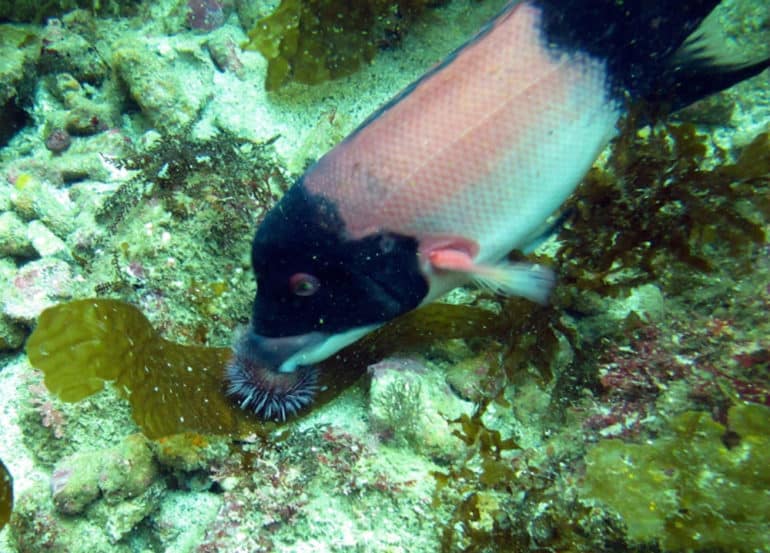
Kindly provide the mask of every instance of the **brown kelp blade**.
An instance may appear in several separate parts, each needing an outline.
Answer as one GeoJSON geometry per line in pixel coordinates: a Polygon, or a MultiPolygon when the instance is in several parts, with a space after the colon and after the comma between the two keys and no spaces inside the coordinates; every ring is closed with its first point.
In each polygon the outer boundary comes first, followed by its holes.
{"type": "Polygon", "coordinates": [[[2,529],[9,521],[13,505],[13,496],[12,479],[4,463],[0,459],[0,529],[2,529]]]}
{"type": "Polygon", "coordinates": [[[27,341],[27,351],[30,363],[44,373],[44,381],[49,390],[65,401],[78,401],[102,389],[106,381],[113,381],[117,390],[130,401],[133,418],[148,436],[153,438],[188,431],[218,434],[247,435],[258,422],[250,419],[231,404],[223,392],[221,376],[230,353],[229,348],[211,348],[176,344],[160,337],[143,314],[136,307],[120,301],[105,299],[87,299],[57,305],[46,310],[40,315],[37,327],[27,341]]]}
{"type": "MultiPolygon", "coordinates": [[[[263,434],[275,428],[276,423],[261,421],[247,411],[242,410],[226,396],[223,376],[231,349],[181,345],[163,339],[136,307],[121,301],[106,299],[86,299],[57,305],[44,311],[27,343],[29,362],[44,373],[44,381],[49,390],[65,401],[75,402],[101,390],[107,380],[114,382],[116,389],[130,401],[134,420],[150,439],[185,432],[224,434],[240,437],[253,433],[263,434]]],[[[500,324],[498,316],[490,311],[474,307],[442,304],[434,304],[404,316],[364,338],[320,365],[320,390],[312,408],[330,401],[359,379],[369,365],[391,353],[418,349],[437,339],[459,338],[496,333],[500,324]]]]}

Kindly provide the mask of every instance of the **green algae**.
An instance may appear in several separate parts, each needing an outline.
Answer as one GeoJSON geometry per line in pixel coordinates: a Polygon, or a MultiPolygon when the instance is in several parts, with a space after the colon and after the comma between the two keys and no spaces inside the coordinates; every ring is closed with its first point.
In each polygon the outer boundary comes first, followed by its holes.
{"type": "Polygon", "coordinates": [[[2,461],[0,459],[0,529],[2,529],[9,521],[13,505],[13,497],[12,480],[10,474],[2,461]]]}
{"type": "Polygon", "coordinates": [[[267,90],[274,90],[291,81],[307,84],[316,84],[348,75],[354,72],[362,65],[372,60],[380,43],[385,42],[387,36],[396,37],[403,33],[401,17],[419,14],[430,2],[423,0],[398,0],[394,2],[382,0],[370,0],[363,2],[340,2],[336,0],[283,0],[271,15],[259,20],[248,34],[249,40],[243,48],[257,50],[268,59],[268,70],[265,85],[267,90]],[[388,28],[378,32],[378,26],[384,25],[388,28]]]}
{"type": "Polygon", "coordinates": [[[627,527],[628,538],[635,543],[658,542],[663,549],[671,551],[716,548],[732,551],[761,551],[770,543],[770,479],[770,408],[757,404],[740,404],[729,409],[727,427],[715,422],[705,412],[684,412],[672,420],[666,433],[650,443],[634,444],[615,439],[602,441],[591,449],[586,456],[586,475],[583,490],[585,497],[598,500],[620,514],[627,527]]]}
{"type": "Polygon", "coordinates": [[[422,395],[422,387],[418,379],[406,376],[402,378],[393,378],[376,397],[372,395],[372,412],[378,427],[384,428],[394,433],[395,436],[402,438],[408,443],[417,443],[419,439],[419,422],[424,415],[425,401],[422,395]]]}
{"type": "MultiPolygon", "coordinates": [[[[240,437],[255,433],[263,435],[275,428],[276,423],[259,421],[229,400],[225,393],[224,373],[231,349],[182,345],[161,338],[138,308],[120,301],[104,299],[86,299],[57,305],[44,311],[27,343],[27,352],[32,365],[43,372],[46,387],[64,401],[73,402],[83,399],[103,389],[106,382],[113,382],[115,390],[129,401],[134,419],[148,437],[156,438],[184,432],[230,435],[240,437]]],[[[444,304],[434,304],[401,317],[376,331],[320,365],[320,391],[313,406],[324,405],[362,377],[368,366],[394,351],[416,350],[437,339],[477,337],[479,328],[485,328],[492,334],[501,334],[501,319],[493,312],[476,307],[444,304]]]]}

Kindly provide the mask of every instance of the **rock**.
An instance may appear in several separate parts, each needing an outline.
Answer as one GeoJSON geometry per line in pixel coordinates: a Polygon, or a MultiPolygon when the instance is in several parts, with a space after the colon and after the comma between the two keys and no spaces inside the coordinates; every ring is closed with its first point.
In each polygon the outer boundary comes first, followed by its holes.
{"type": "Polygon", "coordinates": [[[192,494],[179,491],[167,493],[157,512],[151,516],[151,521],[154,527],[158,529],[159,536],[166,547],[166,551],[196,551],[204,540],[207,523],[213,523],[223,503],[222,494],[202,493],[192,494]],[[189,520],[194,520],[200,524],[190,525],[189,520]]]}
{"type": "Polygon", "coordinates": [[[459,396],[466,400],[478,403],[487,398],[496,397],[506,382],[504,371],[500,368],[501,363],[498,352],[483,352],[460,359],[450,364],[446,373],[446,381],[459,396]]]}
{"type": "Polygon", "coordinates": [[[33,247],[40,257],[57,256],[55,255],[69,257],[69,252],[64,241],[57,236],[52,232],[39,220],[32,220],[27,227],[27,236],[33,247]]]}
{"type": "Polygon", "coordinates": [[[205,471],[211,466],[223,464],[230,454],[229,440],[220,436],[206,436],[191,432],[187,432],[164,437],[150,443],[158,462],[163,466],[177,472],[205,471]]]}
{"type": "Polygon", "coordinates": [[[40,49],[40,39],[37,35],[38,31],[34,27],[8,24],[0,24],[0,106],[4,106],[12,99],[23,99],[32,89],[32,81],[36,79],[34,68],[40,49]]]}
{"type": "Polygon", "coordinates": [[[116,543],[128,534],[141,522],[156,509],[165,489],[165,484],[159,481],[149,486],[140,496],[131,499],[127,499],[117,504],[110,504],[106,502],[97,502],[89,512],[89,518],[97,522],[99,527],[103,529],[111,543],[116,543]]]}
{"type": "Polygon", "coordinates": [[[27,235],[27,228],[25,223],[13,212],[0,213],[0,255],[18,257],[30,257],[34,255],[35,250],[30,240],[27,235]]]}
{"type": "Polygon", "coordinates": [[[40,40],[37,35],[38,31],[35,27],[5,24],[0,24],[0,146],[4,145],[25,123],[27,115],[23,107],[33,92],[37,76],[35,65],[40,49],[40,40]]]}
{"type": "MultiPolygon", "coordinates": [[[[164,134],[179,134],[193,123],[211,95],[212,78],[202,78],[205,73],[195,66],[204,62],[196,57],[196,52],[190,52],[189,46],[185,45],[183,56],[167,41],[157,44],[154,49],[146,42],[132,40],[117,44],[113,53],[112,63],[116,73],[127,87],[131,96],[151,123],[164,134]]],[[[214,66],[209,62],[211,75],[214,66]]],[[[204,56],[199,51],[197,55],[204,56]]]]}
{"type": "Polygon", "coordinates": [[[10,528],[10,540],[17,546],[18,550],[30,553],[44,552],[49,553],[91,553],[95,552],[130,553],[131,549],[128,545],[112,543],[104,528],[93,521],[82,518],[60,515],[53,506],[49,489],[41,484],[37,484],[22,492],[15,503],[10,528]]]}
{"type": "Polygon", "coordinates": [[[71,146],[72,138],[68,131],[57,127],[52,129],[45,139],[44,143],[47,149],[54,154],[59,154],[67,150],[71,146]]]}
{"type": "Polygon", "coordinates": [[[224,72],[228,71],[233,73],[241,80],[245,80],[245,69],[238,55],[239,49],[237,43],[232,37],[225,33],[220,32],[218,33],[213,33],[207,44],[207,48],[212,60],[220,71],[224,72]]]}
{"type": "Polygon", "coordinates": [[[370,389],[370,420],[375,432],[403,440],[431,456],[452,459],[461,451],[458,439],[452,435],[452,429],[448,421],[456,419],[462,414],[471,414],[474,407],[472,403],[464,401],[451,391],[440,371],[428,369],[424,364],[410,359],[390,358],[370,367],[372,378],[370,389]]]}
{"type": "Polygon", "coordinates": [[[109,68],[92,44],[82,36],[68,29],[58,19],[50,19],[43,33],[43,43],[38,61],[38,68],[41,74],[69,73],[79,81],[96,85],[100,85],[109,72],[109,68]]]}
{"type": "Polygon", "coordinates": [[[68,110],[62,119],[54,122],[61,125],[70,133],[75,136],[83,136],[92,135],[117,126],[120,120],[120,115],[116,105],[110,101],[110,95],[105,93],[94,96],[71,75],[67,73],[63,73],[52,83],[50,92],[65,105],[63,106],[68,110]]]}
{"type": "Polygon", "coordinates": [[[106,502],[113,504],[138,496],[148,489],[158,476],[158,470],[148,440],[142,434],[134,434],[127,437],[123,443],[105,453],[99,478],[99,485],[106,502]]]}
{"type": "Polygon", "coordinates": [[[17,350],[22,347],[27,334],[24,328],[20,325],[16,324],[2,316],[0,316],[0,351],[12,351],[17,350]]]}
{"type": "Polygon", "coordinates": [[[14,210],[22,217],[26,219],[40,219],[53,232],[58,236],[64,238],[75,229],[74,214],[74,206],[68,195],[67,191],[58,189],[28,173],[22,173],[16,179],[15,186],[10,197],[14,210]]]}
{"type": "Polygon", "coordinates": [[[78,514],[84,511],[86,507],[96,500],[100,494],[98,479],[98,472],[100,460],[98,452],[87,454],[76,454],[61,461],[54,469],[51,479],[51,493],[57,510],[61,513],[71,515],[78,514]]]}
{"type": "Polygon", "coordinates": [[[9,187],[0,186],[0,212],[7,211],[11,209],[10,195],[10,191],[9,187]]]}
{"type": "Polygon", "coordinates": [[[73,286],[73,280],[70,266],[64,261],[53,258],[45,258],[24,264],[0,293],[0,298],[4,315],[15,322],[32,325],[42,310],[62,300],[71,297],[73,286]]]}
{"type": "Polygon", "coordinates": [[[126,438],[124,442],[114,448],[73,454],[61,460],[54,469],[51,480],[51,490],[55,507],[61,514],[77,514],[82,512],[92,503],[100,499],[112,508],[119,503],[137,498],[146,492],[156,480],[158,473],[156,464],[146,438],[136,433],[126,438]]]}
{"type": "Polygon", "coordinates": [[[646,322],[654,323],[662,319],[665,314],[665,299],[660,289],[654,284],[650,283],[639,286],[631,290],[631,293],[625,298],[616,301],[611,304],[608,314],[611,318],[617,321],[623,321],[632,313],[634,313],[646,322]]]}

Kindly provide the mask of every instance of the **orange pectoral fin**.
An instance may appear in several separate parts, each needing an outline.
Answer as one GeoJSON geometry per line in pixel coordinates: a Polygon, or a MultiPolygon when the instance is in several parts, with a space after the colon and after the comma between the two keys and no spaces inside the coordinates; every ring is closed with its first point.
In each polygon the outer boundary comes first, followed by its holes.
{"type": "Polygon", "coordinates": [[[476,263],[473,258],[477,250],[472,242],[452,240],[440,240],[425,248],[424,253],[431,268],[438,272],[447,271],[467,274],[479,285],[496,293],[512,296],[520,296],[544,305],[555,283],[555,275],[551,270],[541,266],[524,262],[511,263],[504,260],[494,265],[480,264],[476,263]]]}
{"type": "Polygon", "coordinates": [[[439,249],[428,252],[428,256],[429,262],[433,269],[438,270],[465,272],[473,272],[475,267],[473,260],[467,252],[455,249],[439,249]]]}
{"type": "Polygon", "coordinates": [[[471,273],[475,270],[474,258],[480,249],[475,241],[455,236],[439,236],[428,238],[421,243],[420,252],[424,255],[432,269],[436,271],[447,271],[471,273]]]}

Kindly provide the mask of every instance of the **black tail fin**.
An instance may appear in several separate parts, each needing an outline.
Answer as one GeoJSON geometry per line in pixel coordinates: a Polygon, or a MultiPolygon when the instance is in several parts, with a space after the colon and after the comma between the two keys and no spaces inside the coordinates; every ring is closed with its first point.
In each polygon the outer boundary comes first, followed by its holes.
{"type": "Polygon", "coordinates": [[[672,111],[685,107],[697,100],[757,74],[770,65],[770,57],[743,61],[725,60],[714,42],[715,36],[709,29],[698,29],[721,0],[685,0],[678,2],[667,2],[663,0],[530,0],[542,9],[543,29],[547,42],[557,48],[569,51],[579,50],[606,61],[612,92],[620,99],[628,93],[633,98],[666,105],[672,111]]]}
{"type": "Polygon", "coordinates": [[[750,60],[733,59],[723,52],[715,51],[707,46],[714,36],[706,29],[702,33],[698,29],[671,58],[659,77],[647,93],[645,99],[656,104],[667,106],[671,111],[676,111],[702,98],[725,89],[737,83],[754,76],[770,66],[770,57],[750,60]]]}

